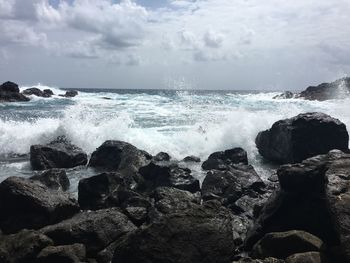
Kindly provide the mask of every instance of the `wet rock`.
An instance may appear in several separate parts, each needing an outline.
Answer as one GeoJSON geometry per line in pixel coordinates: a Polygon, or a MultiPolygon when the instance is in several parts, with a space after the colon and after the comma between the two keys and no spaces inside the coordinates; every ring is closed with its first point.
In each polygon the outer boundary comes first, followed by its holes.
{"type": "Polygon", "coordinates": [[[327,258],[326,256],[321,253],[317,252],[308,252],[304,253],[298,253],[290,256],[286,259],[286,263],[330,263],[327,258]]]}
{"type": "Polygon", "coordinates": [[[289,99],[294,98],[294,94],[293,93],[289,91],[286,91],[281,94],[274,96],[273,99],[289,99]]]}
{"type": "Polygon", "coordinates": [[[59,137],[55,140],[46,145],[32,145],[30,149],[30,161],[31,165],[34,170],[44,170],[54,168],[72,168],[78,166],[87,164],[87,154],[78,147],[72,144],[64,137],[59,137]]]}
{"type": "Polygon", "coordinates": [[[123,214],[117,208],[110,208],[112,209],[107,209],[89,212],[88,211],[80,213],[71,218],[54,225],[48,226],[42,229],[41,232],[48,236],[54,241],[55,245],[67,245],[77,243],[83,244],[85,245],[88,256],[95,256],[100,251],[105,248],[110,244],[120,238],[124,235],[136,229],[135,225],[123,214]]]}
{"type": "Polygon", "coordinates": [[[112,262],[124,263],[163,262],[178,262],[205,263],[209,262],[224,263],[230,262],[230,258],[235,247],[234,238],[235,225],[232,223],[233,215],[227,210],[219,206],[199,206],[184,211],[168,214],[160,218],[160,220],[144,228],[141,228],[127,236],[116,248],[112,262]]]}
{"type": "Polygon", "coordinates": [[[32,229],[37,229],[44,226],[56,223],[66,218],[70,217],[79,211],[79,207],[76,201],[72,199],[66,194],[60,191],[52,191],[40,183],[19,177],[9,177],[0,184],[0,227],[4,233],[14,233],[23,228],[32,229]]]}
{"type": "Polygon", "coordinates": [[[292,118],[278,121],[268,130],[259,133],[256,138],[256,144],[260,154],[266,159],[280,163],[295,163],[320,154],[325,154],[332,149],[347,150],[348,148],[349,136],[345,124],[330,116],[322,113],[308,113],[300,114],[292,118]]]}
{"type": "Polygon", "coordinates": [[[78,200],[80,205],[82,209],[90,210],[94,210],[116,206],[120,206],[120,202],[118,196],[118,191],[125,189],[131,189],[135,187],[136,183],[134,179],[130,176],[115,172],[116,173],[105,173],[80,180],[78,187],[78,200]]]}
{"type": "Polygon", "coordinates": [[[78,92],[74,90],[70,90],[72,91],[66,91],[66,92],[65,94],[61,94],[58,96],[65,97],[69,98],[74,97],[78,95],[78,92]]]}
{"type": "Polygon", "coordinates": [[[186,190],[193,193],[199,191],[200,191],[199,181],[191,175],[191,170],[186,168],[181,168],[174,164],[166,165],[162,165],[152,162],[146,166],[140,168],[139,173],[143,176],[144,180],[144,185],[140,188],[143,190],[152,190],[156,188],[161,186],[179,188],[177,189],[186,190]]]}
{"type": "Polygon", "coordinates": [[[317,100],[322,101],[332,99],[342,99],[350,95],[350,79],[348,76],[347,78],[343,78],[330,83],[323,83],[317,86],[311,86],[306,89],[299,94],[298,93],[298,97],[303,98],[309,100],[317,100]]]}
{"type": "Polygon", "coordinates": [[[304,231],[292,230],[285,232],[275,232],[266,234],[254,247],[252,253],[254,258],[261,258],[272,257],[277,258],[284,259],[293,254],[314,251],[318,252],[324,249],[324,245],[322,241],[317,237],[311,234],[304,231]]]}
{"type": "Polygon", "coordinates": [[[155,156],[153,157],[153,161],[157,162],[166,161],[170,161],[171,158],[169,154],[165,152],[160,152],[155,156]]]}
{"type": "Polygon", "coordinates": [[[85,262],[86,252],[85,246],[81,244],[71,244],[73,245],[57,246],[49,246],[43,249],[39,254],[36,262],[41,263],[62,263],[66,262],[73,263],[78,263],[85,262]]]}
{"type": "Polygon", "coordinates": [[[191,155],[192,156],[187,156],[181,161],[186,162],[197,162],[195,163],[201,162],[201,159],[198,157],[191,155]]]}
{"type": "Polygon", "coordinates": [[[46,236],[38,232],[31,230],[23,230],[18,233],[6,236],[2,236],[0,239],[0,262],[5,263],[20,263],[35,262],[36,257],[42,249],[53,244],[52,240],[46,236]]]}
{"type": "Polygon", "coordinates": [[[67,176],[65,171],[60,169],[51,169],[35,175],[30,178],[31,180],[38,181],[45,185],[49,188],[55,190],[59,190],[66,191],[68,190],[70,186],[70,182],[67,176]]]}
{"type": "Polygon", "coordinates": [[[203,182],[202,187],[202,195],[204,200],[216,199],[221,200],[221,202],[225,204],[234,202],[244,195],[246,193],[250,191],[254,191],[258,192],[265,187],[264,183],[255,171],[253,167],[250,165],[237,164],[224,171],[212,170],[208,172],[203,182]]]}
{"type": "Polygon", "coordinates": [[[141,167],[148,164],[151,160],[152,156],[146,152],[137,148],[134,146],[128,143],[120,141],[111,141],[111,140],[103,143],[92,155],[88,166],[94,167],[103,168],[111,170],[119,170],[132,169],[137,170],[141,167]]]}
{"type": "Polygon", "coordinates": [[[6,82],[1,85],[0,86],[0,102],[16,102],[29,101],[30,99],[24,95],[20,93],[19,92],[19,88],[17,84],[12,82],[6,82]]]}
{"type": "Polygon", "coordinates": [[[46,89],[43,91],[37,88],[33,87],[34,88],[29,88],[23,91],[22,93],[25,95],[34,95],[40,97],[50,97],[54,94],[53,93],[50,89],[46,89]]]}
{"type": "Polygon", "coordinates": [[[246,258],[242,258],[237,261],[233,261],[232,263],[285,263],[285,261],[280,259],[272,258],[271,257],[263,259],[255,259],[244,257],[246,258]]]}
{"type": "Polygon", "coordinates": [[[232,166],[234,164],[248,164],[247,153],[244,149],[240,148],[234,148],[225,151],[217,152],[211,154],[206,161],[203,162],[202,167],[205,170],[217,169],[218,170],[225,170],[228,166],[232,166]]]}

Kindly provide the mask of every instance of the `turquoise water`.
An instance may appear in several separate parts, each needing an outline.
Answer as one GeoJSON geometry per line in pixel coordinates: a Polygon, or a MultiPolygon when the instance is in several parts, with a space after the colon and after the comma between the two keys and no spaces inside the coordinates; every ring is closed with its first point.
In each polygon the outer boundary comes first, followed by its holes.
{"type": "MultiPolygon", "coordinates": [[[[142,149],[154,154],[160,151],[166,151],[175,159],[181,159],[188,155],[195,155],[204,159],[212,152],[239,146],[247,150],[250,161],[265,179],[273,171],[261,159],[256,150],[254,139],[259,131],[269,128],[275,121],[309,111],[321,111],[338,118],[350,127],[350,99],[323,102],[307,101],[298,99],[286,100],[275,100],[271,99],[279,92],[196,91],[172,90],[83,90],[76,98],[63,98],[58,96],[48,99],[33,97],[31,102],[0,104],[0,181],[11,175],[28,176],[32,174],[28,161],[25,157],[18,159],[9,159],[10,154],[27,154],[32,144],[46,143],[61,135],[66,135],[72,142],[91,154],[93,150],[106,140],[111,139],[127,141],[142,149]]],[[[69,171],[73,182],[72,191],[76,189],[76,183],[80,178],[92,175],[95,171],[82,168],[69,171]]],[[[197,176],[202,179],[204,175],[198,165],[192,168],[197,176]]],[[[65,93],[57,88],[52,88],[56,94],[65,93]]],[[[42,85],[41,89],[50,88],[42,85]]]]}

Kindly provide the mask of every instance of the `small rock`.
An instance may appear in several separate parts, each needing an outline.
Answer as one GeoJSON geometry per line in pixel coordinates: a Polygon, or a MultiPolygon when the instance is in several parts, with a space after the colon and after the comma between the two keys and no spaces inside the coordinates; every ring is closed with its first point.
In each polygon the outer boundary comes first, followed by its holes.
{"type": "Polygon", "coordinates": [[[153,157],[153,161],[157,162],[166,161],[170,161],[171,158],[169,154],[165,152],[160,152],[155,156],[153,157]]]}
{"type": "Polygon", "coordinates": [[[186,156],[183,160],[183,162],[201,162],[201,159],[198,157],[192,155],[190,156],[186,156]]]}

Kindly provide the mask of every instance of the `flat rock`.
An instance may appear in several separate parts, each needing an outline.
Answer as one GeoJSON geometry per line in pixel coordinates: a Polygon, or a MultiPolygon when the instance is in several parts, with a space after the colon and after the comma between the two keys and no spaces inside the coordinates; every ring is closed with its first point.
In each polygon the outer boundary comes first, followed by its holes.
{"type": "Polygon", "coordinates": [[[66,194],[61,191],[54,191],[49,189],[40,183],[19,177],[9,177],[0,184],[0,227],[4,233],[14,233],[23,228],[32,229],[37,229],[47,225],[56,223],[64,219],[72,216],[79,211],[79,207],[76,201],[66,194]]]}

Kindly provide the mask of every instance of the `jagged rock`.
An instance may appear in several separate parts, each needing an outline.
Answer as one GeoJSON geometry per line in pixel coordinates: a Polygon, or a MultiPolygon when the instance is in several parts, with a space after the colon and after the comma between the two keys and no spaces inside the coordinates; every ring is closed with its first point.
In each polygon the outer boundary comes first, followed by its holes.
{"type": "Polygon", "coordinates": [[[218,152],[216,152],[211,154],[206,161],[203,162],[202,167],[205,170],[217,169],[218,170],[225,170],[228,166],[232,166],[233,164],[237,164],[241,163],[244,164],[248,164],[247,153],[244,149],[240,148],[235,148],[224,151],[218,152]]]}
{"type": "Polygon", "coordinates": [[[157,162],[166,161],[170,161],[171,157],[168,153],[164,152],[160,152],[155,156],[153,157],[153,161],[157,162]]]}
{"type": "Polygon", "coordinates": [[[86,260],[86,250],[84,245],[80,244],[71,244],[73,245],[57,246],[49,246],[43,249],[39,254],[36,262],[41,263],[63,263],[67,262],[72,263],[78,263],[85,262],[86,260]]]}
{"type": "Polygon", "coordinates": [[[221,200],[221,202],[225,204],[234,202],[244,195],[246,193],[250,191],[254,191],[258,192],[265,187],[264,183],[255,171],[251,165],[237,164],[230,167],[230,168],[224,171],[212,170],[208,172],[203,182],[202,187],[202,195],[204,200],[216,199],[221,200]]]}
{"type": "Polygon", "coordinates": [[[273,99],[289,99],[294,98],[294,94],[293,93],[289,91],[286,91],[281,94],[274,96],[273,99]]]}
{"type": "Polygon", "coordinates": [[[332,99],[342,99],[350,95],[350,79],[348,76],[347,78],[343,78],[335,81],[331,83],[323,83],[317,86],[311,86],[306,89],[299,94],[298,93],[298,97],[303,98],[309,100],[317,100],[322,101],[332,99]]]}
{"type": "Polygon", "coordinates": [[[53,92],[51,89],[44,89],[43,92],[44,92],[44,96],[49,97],[50,97],[55,94],[53,92]]]}
{"type": "Polygon", "coordinates": [[[69,219],[63,221],[55,225],[47,226],[40,231],[49,237],[54,241],[55,245],[67,245],[77,243],[83,244],[85,245],[88,256],[93,256],[113,242],[130,232],[136,230],[135,225],[123,214],[117,208],[110,208],[112,209],[107,209],[89,212],[82,212],[69,219]]]}
{"type": "Polygon", "coordinates": [[[52,191],[40,183],[19,177],[9,177],[0,184],[0,227],[4,233],[14,233],[23,228],[32,229],[37,229],[44,226],[58,222],[73,215],[79,211],[79,207],[76,201],[61,191],[52,191]]]}
{"type": "Polygon", "coordinates": [[[187,156],[181,161],[186,162],[201,162],[201,159],[199,157],[191,155],[192,156],[187,156]]]}
{"type": "Polygon", "coordinates": [[[207,204],[206,206],[197,206],[190,209],[168,214],[163,216],[159,220],[144,228],[141,228],[127,236],[122,242],[117,245],[112,262],[124,263],[165,262],[171,263],[180,262],[203,263],[228,263],[235,247],[234,238],[235,234],[235,224],[232,223],[233,215],[226,209],[220,206],[207,204]]]}
{"type": "Polygon", "coordinates": [[[268,130],[259,133],[256,138],[256,144],[260,154],[266,159],[280,163],[295,163],[320,154],[325,154],[332,149],[347,150],[348,148],[349,136],[345,124],[334,118],[326,114],[314,112],[315,113],[308,113],[300,114],[295,117],[289,119],[281,120],[273,124],[272,128],[268,130]]]}
{"type": "Polygon", "coordinates": [[[44,170],[54,168],[72,168],[81,165],[87,165],[87,154],[78,147],[72,144],[64,137],[59,137],[55,140],[46,145],[32,145],[30,149],[30,161],[31,165],[34,170],[44,170]]]}
{"type": "Polygon", "coordinates": [[[65,171],[60,169],[51,169],[43,172],[39,174],[32,176],[30,179],[41,182],[41,183],[45,185],[49,188],[55,190],[61,190],[66,191],[68,190],[70,186],[70,182],[67,176],[65,171]]]}
{"type": "Polygon", "coordinates": [[[191,175],[191,170],[186,168],[181,168],[176,165],[162,165],[152,162],[146,166],[140,168],[139,173],[143,176],[144,180],[144,184],[141,189],[150,189],[152,190],[156,188],[161,186],[179,188],[177,189],[185,190],[189,191],[193,193],[199,191],[200,191],[199,181],[191,175]]]}
{"type": "Polygon", "coordinates": [[[6,236],[1,236],[0,241],[0,262],[5,263],[20,263],[35,262],[36,257],[42,249],[53,244],[52,240],[46,236],[38,232],[31,230],[23,230],[18,233],[6,236]]]}
{"type": "Polygon", "coordinates": [[[255,223],[253,228],[249,232],[246,241],[246,248],[248,249],[258,241],[266,233],[279,231],[286,231],[294,229],[298,229],[306,231],[322,239],[330,249],[338,262],[345,262],[350,261],[350,220],[348,215],[350,214],[350,154],[346,154],[334,149],[329,154],[317,156],[306,160],[299,164],[283,166],[278,172],[280,178],[284,178],[285,173],[292,188],[284,185],[282,189],[275,192],[263,208],[258,219],[255,223]],[[304,169],[305,180],[301,180],[304,169]],[[293,171],[297,171],[294,179],[293,175],[293,171]],[[324,188],[320,188],[324,181],[324,188]],[[307,192],[306,185],[309,189],[307,192]]]}
{"type": "Polygon", "coordinates": [[[130,176],[114,172],[116,173],[105,173],[80,180],[78,187],[78,200],[81,207],[83,209],[97,210],[98,209],[111,207],[120,205],[120,201],[118,199],[118,191],[125,189],[130,189],[135,188],[136,184],[135,180],[130,176]]]}
{"type": "Polygon", "coordinates": [[[252,253],[254,258],[261,258],[261,259],[269,257],[284,259],[293,254],[314,251],[318,252],[324,250],[324,245],[322,241],[317,237],[311,234],[304,231],[292,230],[285,232],[275,232],[266,234],[253,248],[252,253]]]}
{"type": "Polygon", "coordinates": [[[286,263],[330,263],[325,255],[321,253],[317,252],[307,252],[305,253],[298,253],[290,256],[286,259],[286,263]]]}
{"type": "Polygon", "coordinates": [[[30,99],[24,95],[20,93],[19,92],[19,88],[17,84],[12,82],[7,81],[1,85],[0,86],[0,102],[14,102],[29,101],[30,99]]]}
{"type": "Polygon", "coordinates": [[[88,166],[94,167],[103,168],[111,170],[118,170],[133,169],[137,171],[140,167],[148,164],[152,158],[152,156],[146,152],[142,150],[140,150],[134,146],[128,143],[120,141],[111,141],[111,140],[103,143],[92,155],[88,166]]]}

